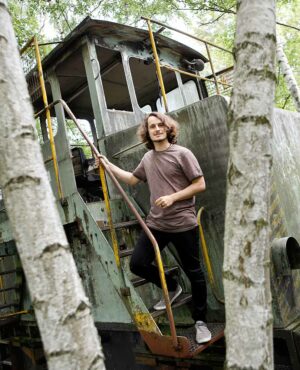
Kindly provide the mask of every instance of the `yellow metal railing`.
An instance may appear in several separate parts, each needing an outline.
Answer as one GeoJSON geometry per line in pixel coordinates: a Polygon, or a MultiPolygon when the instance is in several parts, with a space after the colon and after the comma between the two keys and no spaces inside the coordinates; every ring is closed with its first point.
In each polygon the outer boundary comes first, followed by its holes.
{"type": "MultiPolygon", "coordinates": [[[[3,279],[1,275],[0,276],[0,289],[2,290],[4,288],[3,279]]],[[[2,292],[1,295],[1,300],[4,302],[2,303],[6,303],[5,294],[5,292],[2,292]]]]}
{"type": "Polygon", "coordinates": [[[32,313],[32,311],[24,310],[23,311],[19,311],[5,314],[1,315],[0,316],[0,320],[3,319],[16,316],[21,315],[32,313]]]}
{"type": "Polygon", "coordinates": [[[217,79],[210,51],[209,46],[212,46],[223,51],[228,53],[233,54],[231,51],[221,47],[217,45],[195,36],[179,30],[160,22],[144,17],[140,17],[147,22],[149,35],[154,56],[154,59],[156,67],[157,75],[161,91],[165,109],[166,112],[168,112],[168,107],[166,93],[165,89],[162,75],[161,68],[166,68],[170,70],[196,78],[205,81],[214,82],[217,94],[220,94],[219,84],[220,85],[231,87],[231,85],[217,79]],[[208,59],[212,73],[213,80],[203,77],[193,73],[187,72],[182,70],[165,64],[161,64],[158,54],[152,29],[151,23],[154,23],[163,27],[190,37],[198,41],[203,42],[206,48],[208,59]]]}
{"type": "Polygon", "coordinates": [[[108,191],[107,184],[105,176],[105,169],[102,163],[101,163],[99,167],[99,171],[100,179],[102,187],[107,214],[108,222],[110,229],[111,236],[113,249],[115,258],[116,264],[119,270],[121,270],[120,258],[119,254],[119,250],[116,233],[113,223],[111,208],[110,204],[108,191]]]}
{"type": "Polygon", "coordinates": [[[58,163],[54,139],[52,123],[48,101],[42,67],[39,45],[36,36],[35,36],[27,42],[25,46],[21,49],[20,54],[24,54],[27,49],[33,46],[35,51],[35,55],[36,59],[40,86],[43,101],[45,109],[47,124],[48,129],[51,152],[52,157],[46,161],[48,162],[53,160],[53,163],[58,192],[59,197],[62,201],[63,196],[61,184],[60,179],[58,163]]]}
{"type": "Polygon", "coordinates": [[[100,177],[104,196],[110,230],[115,258],[118,269],[121,271],[120,258],[115,229],[113,223],[112,216],[104,170],[105,170],[128,206],[138,221],[153,245],[163,293],[166,305],[166,309],[169,321],[173,347],[178,348],[178,340],[176,332],[175,324],[168,291],[165,274],[160,251],[158,244],[153,235],[121,186],[109,167],[101,157],[101,155],[98,150],[79,124],[78,121],[64,100],[60,99],[53,102],[36,114],[35,117],[37,117],[43,113],[46,109],[50,110],[55,104],[61,104],[68,115],[74,122],[81,133],[91,148],[92,151],[99,160],[100,162],[100,177]]]}
{"type": "Polygon", "coordinates": [[[167,102],[165,89],[162,76],[160,62],[156,47],[156,46],[152,30],[151,22],[148,18],[147,21],[149,33],[149,35],[154,56],[158,80],[159,80],[159,84],[161,89],[163,100],[165,108],[165,111],[168,112],[168,107],[167,102]]]}
{"type": "Polygon", "coordinates": [[[224,304],[224,299],[220,298],[217,292],[216,280],[215,279],[212,266],[211,264],[207,246],[201,221],[201,218],[204,211],[204,207],[201,207],[199,211],[198,210],[197,218],[200,236],[201,245],[202,253],[204,260],[208,276],[209,281],[212,289],[212,291],[215,297],[219,302],[224,304]]]}

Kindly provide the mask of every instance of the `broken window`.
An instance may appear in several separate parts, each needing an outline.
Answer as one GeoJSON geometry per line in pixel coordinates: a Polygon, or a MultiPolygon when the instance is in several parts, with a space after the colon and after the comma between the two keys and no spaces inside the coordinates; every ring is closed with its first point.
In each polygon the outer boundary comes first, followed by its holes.
{"type": "Polygon", "coordinates": [[[120,52],[112,50],[97,46],[97,53],[98,59],[100,63],[100,70],[104,92],[106,100],[107,108],[122,111],[133,111],[130,97],[121,56],[120,52]]]}
{"type": "MultiPolygon", "coordinates": [[[[132,57],[129,61],[132,76],[137,98],[138,103],[140,107],[145,113],[149,113],[149,105],[153,111],[158,111],[158,102],[160,99],[162,100],[159,83],[156,74],[156,68],[154,63],[152,59],[144,60],[132,57]]],[[[178,86],[175,73],[165,68],[161,68],[165,89],[167,93],[179,87],[178,86]]],[[[177,99],[178,95],[172,97],[173,100],[171,104],[172,108],[178,104],[182,106],[182,102],[181,97],[177,99]]],[[[180,92],[178,91],[178,92],[180,96],[180,92]]]]}

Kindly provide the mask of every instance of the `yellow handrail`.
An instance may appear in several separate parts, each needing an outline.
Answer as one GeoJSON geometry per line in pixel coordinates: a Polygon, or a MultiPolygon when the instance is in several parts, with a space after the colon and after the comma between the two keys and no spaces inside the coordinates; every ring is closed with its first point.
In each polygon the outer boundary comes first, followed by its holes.
{"type": "Polygon", "coordinates": [[[154,56],[157,74],[158,79],[162,94],[164,104],[165,108],[165,111],[168,112],[168,108],[166,94],[163,80],[160,66],[160,62],[156,47],[154,38],[151,25],[151,21],[149,20],[147,20],[149,35],[151,43],[154,56]]]}
{"type": "MultiPolygon", "coordinates": [[[[4,288],[3,279],[1,275],[0,276],[0,289],[4,288]]],[[[3,303],[6,303],[5,296],[5,292],[2,292],[2,297],[3,303]]]]}
{"type": "Polygon", "coordinates": [[[228,53],[233,54],[233,52],[220,46],[213,43],[209,41],[207,41],[191,34],[185,32],[177,29],[161,22],[145,17],[141,16],[143,17],[140,18],[146,21],[149,21],[156,24],[161,26],[161,27],[169,29],[176,32],[184,35],[201,42],[206,43],[218,49],[228,53]]]}
{"type": "MultiPolygon", "coordinates": [[[[190,72],[187,72],[177,68],[164,64],[160,64],[160,67],[165,68],[169,70],[175,71],[185,75],[189,76],[202,80],[213,83],[215,83],[215,81],[211,79],[204,77],[198,75],[190,72]]],[[[225,86],[232,87],[232,85],[226,83],[219,80],[217,80],[218,84],[224,85],[225,86]]]]}
{"type": "Polygon", "coordinates": [[[166,111],[168,113],[167,105],[167,101],[164,84],[161,72],[161,67],[164,67],[170,70],[176,71],[181,74],[189,75],[207,81],[214,82],[216,89],[217,94],[220,94],[219,84],[230,86],[230,85],[220,82],[217,78],[214,68],[209,48],[209,45],[226,52],[233,54],[230,50],[225,49],[217,45],[205,40],[187,33],[179,30],[175,28],[154,20],[146,17],[140,17],[147,22],[149,34],[155,62],[159,84],[161,88],[164,103],[166,111]],[[182,70],[165,65],[161,65],[159,57],[157,51],[153,34],[152,30],[151,23],[155,23],[156,24],[197,40],[198,41],[203,42],[206,48],[208,59],[212,72],[213,80],[208,79],[197,75],[182,71],[182,70]]]}
{"type": "Polygon", "coordinates": [[[107,213],[108,223],[110,228],[112,243],[114,253],[117,266],[119,270],[121,266],[120,264],[120,260],[119,251],[116,233],[113,223],[111,208],[109,198],[107,184],[105,176],[105,171],[103,165],[99,165],[99,173],[104,197],[105,205],[107,213]]]}
{"type": "MultiPolygon", "coordinates": [[[[101,157],[101,155],[93,143],[80,126],[76,118],[64,100],[58,99],[50,104],[42,110],[38,112],[35,116],[36,117],[43,113],[45,109],[49,109],[57,104],[61,104],[69,116],[74,122],[81,133],[91,148],[94,154],[99,158],[100,164],[106,171],[126,203],[137,219],[151,242],[154,248],[163,294],[166,306],[166,309],[169,321],[173,346],[178,349],[178,340],[174,320],[165,275],[160,250],[158,244],[152,233],[136,209],[114,175],[111,171],[109,167],[101,157]]],[[[109,221],[112,236],[115,232],[110,212],[109,221]]],[[[117,265],[119,262],[119,251],[117,247],[114,251],[117,265]]],[[[107,197],[107,202],[109,202],[107,189],[105,191],[104,196],[107,197]]],[[[104,184],[106,184],[105,176],[104,178],[104,184]]],[[[103,176],[101,171],[100,174],[103,176]]]]}
{"type": "MultiPolygon", "coordinates": [[[[52,124],[50,112],[50,109],[46,109],[46,116],[49,134],[49,138],[50,142],[52,156],[53,158],[53,162],[55,174],[58,190],[59,197],[61,200],[63,196],[62,194],[62,190],[60,180],[58,164],[55,146],[54,139],[52,124]]],[[[42,94],[44,106],[46,107],[48,106],[48,102],[43,73],[42,65],[41,60],[38,43],[36,36],[33,40],[34,42],[35,52],[37,63],[38,70],[39,74],[40,87],[41,87],[42,94]]]]}
{"type": "Polygon", "coordinates": [[[48,107],[48,101],[44,78],[43,76],[43,72],[40,53],[39,46],[36,36],[35,36],[27,42],[25,46],[21,49],[20,53],[23,54],[27,49],[33,45],[35,50],[35,55],[37,63],[38,72],[41,91],[46,114],[46,117],[49,135],[50,146],[51,150],[53,163],[58,192],[59,198],[60,199],[64,198],[63,197],[62,189],[60,180],[58,163],[52,126],[52,122],[50,113],[50,109],[46,107],[48,107]]]}
{"type": "Polygon", "coordinates": [[[204,258],[205,263],[209,281],[211,285],[212,289],[212,291],[215,297],[219,302],[224,304],[224,300],[218,296],[216,284],[212,267],[210,260],[207,246],[202,225],[201,222],[201,217],[205,207],[201,207],[197,214],[197,220],[199,229],[201,244],[202,253],[204,258]]]}
{"type": "Polygon", "coordinates": [[[218,84],[218,80],[217,80],[213,64],[208,44],[205,41],[205,45],[209,61],[211,68],[211,69],[213,76],[216,88],[216,91],[219,96],[220,93],[218,84]]]}

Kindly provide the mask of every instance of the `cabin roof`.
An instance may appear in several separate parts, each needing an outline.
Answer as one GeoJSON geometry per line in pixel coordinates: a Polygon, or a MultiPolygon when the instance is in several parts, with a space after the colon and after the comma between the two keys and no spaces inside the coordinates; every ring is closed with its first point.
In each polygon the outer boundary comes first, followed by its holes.
{"type": "MultiPolygon", "coordinates": [[[[134,43],[145,43],[146,46],[149,42],[149,35],[148,30],[137,28],[108,21],[92,19],[90,17],[86,17],[71,33],[66,36],[64,40],[55,47],[43,60],[43,67],[45,68],[55,62],[59,56],[65,52],[69,45],[74,43],[76,40],[85,35],[93,35],[100,38],[116,36],[125,42],[134,43]]],[[[179,54],[189,59],[201,59],[205,62],[209,61],[203,55],[194,49],[174,40],[160,34],[156,34],[155,38],[160,48],[174,50],[179,54]]]]}

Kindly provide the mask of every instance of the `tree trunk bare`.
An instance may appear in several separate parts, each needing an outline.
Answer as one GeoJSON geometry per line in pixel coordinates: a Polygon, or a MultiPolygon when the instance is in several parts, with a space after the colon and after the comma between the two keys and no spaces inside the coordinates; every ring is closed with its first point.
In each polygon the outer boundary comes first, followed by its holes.
{"type": "Polygon", "coordinates": [[[270,174],[272,163],[271,143],[272,129],[272,119],[276,76],[275,71],[276,38],[275,27],[275,0],[239,0],[237,4],[237,25],[235,41],[235,71],[233,92],[229,114],[229,127],[230,155],[228,168],[225,231],[225,250],[223,271],[226,306],[226,342],[227,346],[226,369],[273,369],[272,331],[272,316],[269,263],[270,241],[270,231],[268,211],[269,203],[270,174]]]}
{"type": "Polygon", "coordinates": [[[281,69],[288,89],[294,101],[295,106],[297,111],[300,112],[300,91],[295,78],[292,70],[290,66],[287,58],[284,52],[283,47],[282,41],[278,40],[277,45],[277,59],[281,69]]]}
{"type": "Polygon", "coordinates": [[[7,8],[7,0],[0,0],[0,99],[1,103],[0,116],[0,183],[4,196],[6,208],[10,221],[13,234],[26,276],[42,339],[49,369],[81,369],[104,369],[103,355],[98,335],[91,316],[90,305],[84,291],[62,227],[44,165],[34,126],[34,118],[15,38],[7,8]]]}

